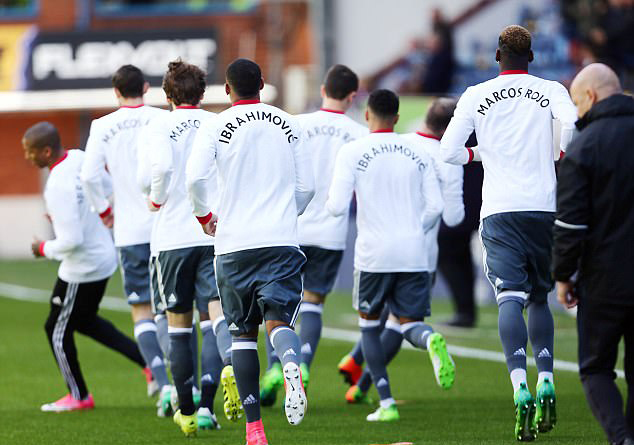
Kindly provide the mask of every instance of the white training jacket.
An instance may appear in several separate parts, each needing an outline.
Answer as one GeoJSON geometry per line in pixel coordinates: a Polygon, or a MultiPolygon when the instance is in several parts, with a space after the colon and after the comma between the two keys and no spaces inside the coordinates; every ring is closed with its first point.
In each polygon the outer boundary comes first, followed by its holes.
{"type": "Polygon", "coordinates": [[[556,181],[554,165],[553,132],[553,117],[562,123],[560,148],[563,152],[572,138],[576,117],[576,110],[565,88],[557,82],[542,79],[531,75],[524,71],[505,71],[495,78],[468,88],[459,100],[453,117],[441,141],[442,157],[445,161],[454,164],[465,164],[473,160],[473,151],[464,147],[469,135],[475,130],[478,141],[478,150],[484,167],[483,199],[481,213],[481,219],[496,213],[526,211],[541,211],[554,212],[556,207],[556,181]]]}
{"type": "Polygon", "coordinates": [[[55,239],[43,242],[40,246],[40,251],[47,258],[61,261],[58,273],[59,278],[70,283],[82,283],[102,280],[111,276],[117,268],[117,256],[110,232],[103,224],[98,214],[91,210],[91,206],[85,197],[80,178],[80,172],[86,155],[80,150],[69,150],[61,160],[51,167],[44,191],[45,205],[53,226],[55,239]]]}
{"type": "Polygon", "coordinates": [[[124,106],[116,111],[93,121],[86,147],[86,156],[82,170],[81,177],[85,192],[94,209],[100,214],[109,211],[110,205],[101,183],[104,168],[111,174],[114,190],[114,233],[115,245],[119,247],[149,243],[153,218],[148,209],[144,198],[136,186],[137,156],[137,145],[140,135],[150,120],[168,111],[148,106],[141,105],[132,107],[124,106]]]}
{"type": "MultiPolygon", "coordinates": [[[[440,140],[433,135],[420,132],[404,134],[403,138],[414,144],[420,145],[422,149],[430,155],[439,182],[443,203],[442,220],[447,226],[452,227],[456,226],[464,220],[465,210],[463,196],[463,187],[464,167],[446,163],[441,158],[440,140]]],[[[440,220],[434,227],[426,233],[425,249],[428,255],[429,272],[436,272],[438,260],[438,234],[440,227],[440,220]]]]}
{"type": "Polygon", "coordinates": [[[334,217],[325,208],[329,188],[332,181],[336,156],[342,145],[367,135],[369,130],[347,116],[343,112],[324,109],[315,112],[296,116],[302,128],[302,146],[307,152],[310,160],[315,181],[315,195],[302,215],[298,218],[298,237],[300,245],[315,246],[326,249],[337,250],[345,250],[349,217],[348,213],[334,217]]]}
{"type": "MultiPolygon", "coordinates": [[[[149,199],[156,205],[160,205],[153,227],[151,249],[153,253],[190,247],[214,245],[214,238],[205,234],[201,226],[194,216],[192,207],[187,194],[185,168],[191,152],[195,136],[202,123],[216,114],[194,107],[178,107],[172,112],[163,114],[149,123],[147,130],[147,144],[140,154],[148,158],[150,170],[150,180],[149,199]]],[[[141,169],[147,168],[147,161],[142,161],[141,169]]]]}
{"type": "Polygon", "coordinates": [[[429,270],[428,259],[425,250],[425,232],[431,229],[441,215],[442,209],[442,196],[430,156],[419,146],[409,142],[393,132],[381,130],[342,146],[336,160],[335,170],[326,205],[327,210],[335,216],[345,214],[352,194],[356,193],[358,235],[355,246],[355,269],[368,272],[413,272],[429,270]]]}
{"type": "Polygon", "coordinates": [[[301,130],[295,118],[282,110],[255,100],[238,101],[230,108],[203,123],[197,135],[187,168],[187,183],[195,215],[202,219],[212,212],[218,216],[215,251],[218,255],[249,249],[279,246],[298,246],[297,233],[297,218],[305,209],[314,194],[314,181],[308,156],[300,145],[301,130]],[[206,188],[208,170],[215,164],[217,169],[219,201],[216,209],[202,193],[206,188]]]}

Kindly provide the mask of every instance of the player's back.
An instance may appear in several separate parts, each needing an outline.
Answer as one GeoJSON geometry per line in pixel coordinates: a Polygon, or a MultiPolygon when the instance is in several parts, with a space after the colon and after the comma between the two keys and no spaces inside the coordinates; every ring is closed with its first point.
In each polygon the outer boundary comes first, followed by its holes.
{"type": "Polygon", "coordinates": [[[354,169],[354,188],[357,200],[357,214],[358,236],[355,249],[355,265],[358,269],[371,272],[416,271],[427,270],[427,260],[423,249],[424,241],[423,219],[426,204],[433,205],[438,203],[425,203],[425,175],[428,169],[433,169],[430,158],[424,151],[392,132],[387,133],[377,132],[342,147],[340,155],[345,156],[348,167],[354,169]]]}
{"type": "Polygon", "coordinates": [[[234,106],[220,113],[208,129],[209,140],[214,145],[220,195],[218,209],[219,220],[216,233],[216,252],[220,254],[262,247],[287,246],[297,246],[297,217],[298,211],[295,195],[297,181],[296,156],[300,130],[294,117],[275,107],[255,101],[238,101],[234,106]]]}
{"type": "Polygon", "coordinates": [[[107,168],[112,178],[115,201],[114,210],[115,214],[114,233],[116,244],[120,246],[138,244],[149,241],[149,232],[152,222],[152,217],[136,184],[137,161],[137,144],[140,136],[150,121],[168,111],[149,106],[141,105],[132,107],[123,106],[114,112],[93,121],[86,149],[88,156],[96,156],[98,151],[104,158],[107,168]]]}
{"type": "Polygon", "coordinates": [[[80,178],[80,174],[85,155],[81,150],[69,150],[64,159],[52,168],[44,190],[45,201],[50,215],[59,215],[58,221],[53,221],[55,227],[60,227],[64,232],[55,233],[57,245],[62,247],[55,250],[60,252],[59,256],[53,255],[55,259],[62,261],[59,270],[59,277],[68,282],[84,282],[100,280],[109,277],[117,267],[116,255],[111,236],[108,230],[103,224],[97,214],[92,210],[88,201],[85,197],[80,178]]]}
{"type": "Polygon", "coordinates": [[[318,111],[296,116],[302,128],[302,149],[308,153],[310,160],[315,181],[315,195],[302,215],[298,218],[298,238],[301,245],[312,245],[330,249],[345,249],[348,221],[348,215],[333,217],[325,208],[337,154],[342,145],[367,135],[368,129],[353,120],[341,112],[322,109],[318,111]]]}
{"type": "MultiPolygon", "coordinates": [[[[461,98],[454,114],[454,119],[470,118],[475,129],[484,170],[482,218],[495,213],[514,211],[555,211],[556,180],[554,166],[553,129],[552,118],[562,118],[573,123],[576,118],[572,104],[565,88],[557,82],[545,80],[522,71],[502,72],[500,76],[467,89],[461,98]]],[[[443,145],[446,138],[452,138],[452,121],[443,138],[443,145]]]]}
{"type": "Polygon", "coordinates": [[[196,107],[177,107],[174,111],[164,114],[150,123],[147,133],[147,146],[152,172],[151,198],[158,192],[164,200],[156,218],[152,235],[153,249],[159,251],[213,244],[213,239],[203,232],[193,214],[193,210],[187,194],[185,179],[185,168],[197,132],[202,122],[212,118],[215,114],[196,107]]]}

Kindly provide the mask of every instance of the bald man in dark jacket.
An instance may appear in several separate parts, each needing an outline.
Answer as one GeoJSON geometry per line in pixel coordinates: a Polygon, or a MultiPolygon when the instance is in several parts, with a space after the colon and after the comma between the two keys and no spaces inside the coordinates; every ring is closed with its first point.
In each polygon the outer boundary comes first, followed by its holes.
{"type": "Polygon", "coordinates": [[[581,132],[568,148],[559,170],[557,217],[555,224],[554,273],[559,301],[569,308],[578,305],[579,358],[581,380],[591,408],[612,444],[634,444],[634,335],[634,153],[634,99],[621,93],[620,81],[611,69],[601,64],[592,64],[580,72],[572,84],[571,95],[577,107],[580,118],[576,125],[581,132]],[[618,347],[621,338],[625,338],[625,370],[628,392],[625,416],[621,395],[614,381],[618,347]],[[575,283],[571,278],[576,271],[579,275],[575,283]]]}

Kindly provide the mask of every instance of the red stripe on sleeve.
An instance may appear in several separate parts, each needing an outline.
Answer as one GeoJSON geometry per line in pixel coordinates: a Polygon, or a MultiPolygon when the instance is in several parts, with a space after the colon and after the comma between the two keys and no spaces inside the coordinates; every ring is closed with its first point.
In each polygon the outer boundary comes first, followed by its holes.
{"type": "Polygon", "coordinates": [[[45,257],[44,248],[46,242],[44,241],[39,244],[39,252],[42,257],[45,257]]]}
{"type": "Polygon", "coordinates": [[[208,223],[212,218],[212,212],[209,212],[206,216],[200,217],[196,217],[201,225],[204,225],[208,223]]]}

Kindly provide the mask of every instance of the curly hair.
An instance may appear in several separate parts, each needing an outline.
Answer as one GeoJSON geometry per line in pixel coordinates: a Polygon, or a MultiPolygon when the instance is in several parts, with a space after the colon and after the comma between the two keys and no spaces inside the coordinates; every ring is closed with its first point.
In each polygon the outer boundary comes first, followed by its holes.
{"type": "Polygon", "coordinates": [[[503,54],[513,57],[524,57],[528,56],[531,50],[531,33],[525,28],[518,25],[511,25],[504,28],[500,34],[498,42],[498,47],[503,54]]]}
{"type": "Polygon", "coordinates": [[[176,106],[184,104],[198,105],[205,91],[206,85],[206,73],[198,67],[179,60],[168,63],[168,70],[164,76],[162,86],[167,96],[176,106]]]}

